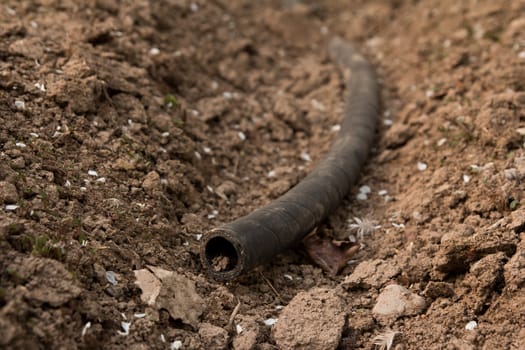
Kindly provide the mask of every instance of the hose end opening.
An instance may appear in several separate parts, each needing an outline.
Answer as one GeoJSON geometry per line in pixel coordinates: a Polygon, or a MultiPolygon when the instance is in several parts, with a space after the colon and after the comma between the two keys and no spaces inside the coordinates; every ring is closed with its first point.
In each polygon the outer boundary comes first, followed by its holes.
{"type": "Polygon", "coordinates": [[[244,265],[238,245],[233,241],[217,233],[207,238],[202,247],[201,254],[201,260],[209,275],[213,278],[217,280],[225,281],[233,279],[242,273],[244,265]]]}

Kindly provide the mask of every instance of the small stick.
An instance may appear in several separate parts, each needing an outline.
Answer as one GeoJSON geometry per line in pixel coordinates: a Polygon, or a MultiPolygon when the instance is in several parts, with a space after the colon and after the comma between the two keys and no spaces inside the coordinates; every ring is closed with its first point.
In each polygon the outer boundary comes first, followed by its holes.
{"type": "Polygon", "coordinates": [[[260,272],[260,274],[262,278],[267,284],[278,299],[281,304],[283,303],[283,300],[281,296],[277,291],[269,280],[260,272]]]}
{"type": "Polygon", "coordinates": [[[231,315],[230,316],[227,326],[227,329],[232,329],[233,324],[235,316],[237,315],[240,309],[241,303],[239,300],[233,311],[231,315]]]}

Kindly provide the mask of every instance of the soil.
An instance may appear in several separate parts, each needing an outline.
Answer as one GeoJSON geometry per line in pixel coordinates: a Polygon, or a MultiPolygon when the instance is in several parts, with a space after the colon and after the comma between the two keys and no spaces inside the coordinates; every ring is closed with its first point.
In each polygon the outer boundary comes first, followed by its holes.
{"type": "Polygon", "coordinates": [[[525,25],[525,1],[372,1],[126,0],[6,0],[0,7],[0,346],[5,349],[222,349],[328,348],[373,350],[379,340],[389,338],[394,349],[523,349],[525,345],[525,25]],[[311,261],[302,247],[295,247],[237,281],[223,284],[207,279],[199,261],[199,239],[206,231],[245,214],[281,195],[305,176],[328,149],[342,117],[343,85],[339,72],[327,56],[326,44],[335,34],[351,40],[376,67],[381,82],[382,118],[376,145],[357,185],[345,202],[317,231],[338,241],[356,234],[353,217],[370,220],[359,250],[336,277],[326,273],[311,261]],[[380,318],[374,310],[380,294],[392,283],[405,287],[399,290],[423,297],[426,307],[380,318]],[[371,192],[356,198],[362,185],[370,186],[371,192]],[[137,276],[148,276],[150,283],[136,284],[137,276]],[[148,288],[163,288],[148,296],[148,288]]]}

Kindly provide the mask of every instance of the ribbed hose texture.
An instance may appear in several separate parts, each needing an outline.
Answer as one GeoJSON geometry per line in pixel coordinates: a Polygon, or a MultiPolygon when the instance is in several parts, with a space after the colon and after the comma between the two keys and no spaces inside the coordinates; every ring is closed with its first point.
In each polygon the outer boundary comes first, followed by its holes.
{"type": "Polygon", "coordinates": [[[339,38],[334,38],[329,45],[330,56],[342,71],[346,84],[344,119],[339,133],[330,150],[325,157],[307,177],[281,197],[248,215],[208,232],[201,242],[201,261],[208,275],[217,280],[228,281],[253,268],[270,260],[276,255],[302,239],[338,207],[358,178],[362,166],[366,159],[375,137],[379,113],[378,88],[374,71],[370,64],[347,42],[339,38]]]}

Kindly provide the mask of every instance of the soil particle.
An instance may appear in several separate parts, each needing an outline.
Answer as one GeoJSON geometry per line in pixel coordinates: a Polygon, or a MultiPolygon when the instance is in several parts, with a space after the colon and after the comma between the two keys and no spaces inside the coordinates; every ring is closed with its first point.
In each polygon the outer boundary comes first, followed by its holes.
{"type": "Polygon", "coordinates": [[[249,316],[240,315],[235,321],[236,329],[236,334],[233,340],[232,345],[234,350],[248,350],[253,349],[257,342],[260,333],[260,327],[255,317],[249,316]]]}
{"type": "Polygon", "coordinates": [[[282,349],[335,349],[339,343],[345,321],[345,313],[343,309],[343,304],[341,300],[332,289],[319,288],[315,288],[309,291],[298,293],[281,312],[278,320],[273,329],[273,336],[278,346],[282,349]]]}
{"type": "Polygon", "coordinates": [[[4,181],[0,181],[0,203],[5,204],[12,204],[17,203],[17,202],[19,198],[18,193],[16,188],[12,183],[4,181]]]}
{"type": "Polygon", "coordinates": [[[492,228],[486,228],[474,233],[468,229],[462,234],[446,234],[442,237],[440,248],[433,260],[434,272],[438,277],[443,273],[456,273],[468,270],[470,264],[489,254],[500,252],[504,252],[507,256],[511,256],[516,251],[516,237],[513,232],[506,230],[496,230],[492,228]]]}
{"type": "Polygon", "coordinates": [[[375,260],[368,260],[360,263],[350,275],[346,277],[342,284],[346,288],[353,289],[362,288],[367,289],[372,288],[379,289],[394,278],[401,273],[401,269],[396,265],[391,262],[388,262],[384,260],[377,259],[375,260]]]}
{"type": "Polygon", "coordinates": [[[464,300],[469,312],[478,315],[486,310],[494,293],[501,292],[504,283],[503,274],[503,266],[507,259],[506,255],[502,252],[487,255],[472,265],[462,284],[465,287],[457,289],[458,296],[464,300]]]}
{"type": "Polygon", "coordinates": [[[523,232],[521,235],[521,240],[516,252],[504,267],[504,273],[505,285],[508,290],[512,291],[516,291],[521,289],[525,284],[525,238],[523,232]]]}
{"type": "Polygon", "coordinates": [[[158,195],[161,191],[161,181],[160,176],[156,171],[152,171],[147,174],[144,179],[142,183],[142,186],[146,193],[152,196],[158,195]]]}
{"type": "Polygon", "coordinates": [[[375,305],[373,308],[372,312],[376,318],[382,321],[394,320],[403,316],[411,316],[420,314],[425,309],[427,305],[424,298],[399,285],[393,284],[384,288],[378,297],[375,305]]]}
{"type": "Polygon", "coordinates": [[[208,323],[203,323],[199,325],[199,329],[198,333],[206,349],[215,350],[227,349],[228,337],[228,332],[224,329],[213,325],[208,323]]]}
{"type": "Polygon", "coordinates": [[[23,296],[29,300],[39,303],[44,303],[54,307],[60,306],[79,296],[81,291],[74,281],[70,273],[65,268],[63,264],[55,260],[33,257],[17,260],[8,266],[9,269],[21,277],[25,280],[23,296]]]}

